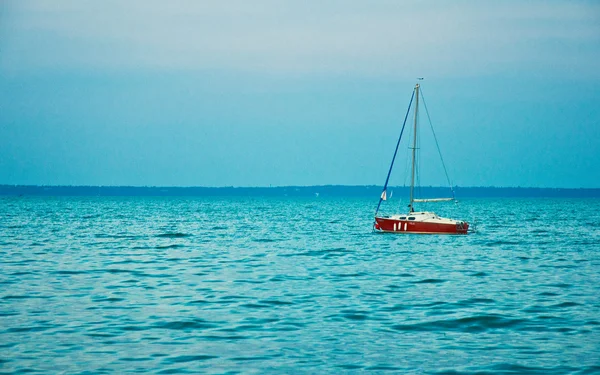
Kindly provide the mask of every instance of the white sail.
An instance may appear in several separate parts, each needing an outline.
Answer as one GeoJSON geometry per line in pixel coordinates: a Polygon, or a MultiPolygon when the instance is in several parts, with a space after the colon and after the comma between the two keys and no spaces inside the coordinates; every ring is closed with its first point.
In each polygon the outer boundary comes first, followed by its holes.
{"type": "Polygon", "coordinates": [[[413,199],[414,202],[441,202],[452,201],[455,199],[453,198],[428,198],[426,199],[413,199]]]}

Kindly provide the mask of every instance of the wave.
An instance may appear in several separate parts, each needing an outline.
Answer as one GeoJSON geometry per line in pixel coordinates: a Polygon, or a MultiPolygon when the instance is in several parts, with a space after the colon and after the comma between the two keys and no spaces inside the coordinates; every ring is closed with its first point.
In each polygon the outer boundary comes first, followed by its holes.
{"type": "Polygon", "coordinates": [[[168,245],[158,245],[154,247],[157,249],[172,249],[185,247],[184,245],[178,244],[172,244],[168,245]]]}
{"type": "Polygon", "coordinates": [[[210,355],[181,355],[183,356],[171,357],[167,357],[164,361],[168,363],[184,363],[189,362],[204,361],[212,359],[218,358],[218,356],[210,355]]]}
{"type": "Polygon", "coordinates": [[[448,280],[430,278],[429,279],[425,279],[411,282],[414,284],[437,284],[446,282],[448,280]]]}
{"type": "Polygon", "coordinates": [[[398,331],[447,331],[468,332],[472,333],[477,332],[483,332],[489,330],[511,328],[521,325],[526,321],[523,319],[513,319],[497,315],[478,315],[456,319],[441,320],[411,324],[396,324],[391,328],[398,331]]]}
{"type": "MultiPolygon", "coordinates": [[[[472,371],[462,370],[443,370],[430,373],[436,375],[543,375],[566,374],[573,373],[581,369],[566,366],[544,367],[540,367],[526,366],[514,363],[501,363],[488,366],[481,367],[477,370],[472,371]]],[[[600,366],[592,366],[585,369],[587,371],[590,369],[596,369],[600,366]]],[[[596,372],[577,372],[577,374],[590,374],[596,372]]]]}
{"type": "Polygon", "coordinates": [[[168,233],[164,233],[156,235],[155,237],[160,238],[183,238],[192,236],[189,234],[179,232],[166,232],[168,233]]]}
{"type": "Polygon", "coordinates": [[[201,319],[195,319],[191,320],[187,320],[166,322],[162,322],[154,324],[152,328],[160,329],[175,330],[195,330],[199,329],[201,330],[205,329],[218,327],[218,323],[211,322],[201,319]]]}

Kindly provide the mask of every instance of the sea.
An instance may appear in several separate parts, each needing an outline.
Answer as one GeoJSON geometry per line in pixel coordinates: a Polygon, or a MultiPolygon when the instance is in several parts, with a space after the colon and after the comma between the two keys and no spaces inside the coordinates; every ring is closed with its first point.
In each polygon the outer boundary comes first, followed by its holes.
{"type": "MultiPolygon", "coordinates": [[[[467,198],[456,204],[438,203],[427,208],[441,215],[469,221],[477,230],[467,235],[374,234],[371,227],[377,198],[313,197],[0,197],[0,374],[356,374],[600,374],[600,198],[467,198]]],[[[391,199],[383,210],[402,212],[405,204],[391,199]]]]}

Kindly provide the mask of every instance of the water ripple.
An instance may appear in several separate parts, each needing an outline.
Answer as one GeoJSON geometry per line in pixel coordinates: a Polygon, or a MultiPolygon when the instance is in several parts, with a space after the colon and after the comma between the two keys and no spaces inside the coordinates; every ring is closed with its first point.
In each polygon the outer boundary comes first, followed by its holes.
{"type": "Polygon", "coordinates": [[[0,373],[80,373],[84,374],[141,373],[183,374],[262,373],[335,374],[339,373],[476,374],[600,374],[600,303],[598,297],[598,267],[600,263],[600,205],[598,200],[464,200],[459,213],[444,205],[437,214],[479,219],[478,232],[468,236],[374,235],[371,231],[373,201],[362,199],[231,198],[29,198],[0,198],[0,373]]]}

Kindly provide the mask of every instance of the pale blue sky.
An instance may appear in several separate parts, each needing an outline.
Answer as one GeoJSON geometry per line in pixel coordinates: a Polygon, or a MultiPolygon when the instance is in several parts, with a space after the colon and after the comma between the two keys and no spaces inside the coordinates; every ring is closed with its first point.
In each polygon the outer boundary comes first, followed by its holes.
{"type": "MultiPolygon", "coordinates": [[[[600,187],[600,2],[590,1],[172,1],[4,1],[0,3],[0,184],[246,186],[383,183],[416,76],[426,78],[422,87],[452,180],[462,186],[600,187]]],[[[423,185],[443,185],[445,180],[423,128],[421,179],[423,185]]],[[[403,143],[392,184],[403,184],[408,144],[403,143]]]]}

